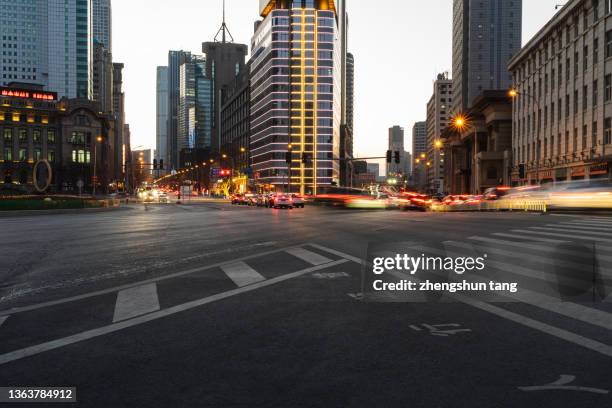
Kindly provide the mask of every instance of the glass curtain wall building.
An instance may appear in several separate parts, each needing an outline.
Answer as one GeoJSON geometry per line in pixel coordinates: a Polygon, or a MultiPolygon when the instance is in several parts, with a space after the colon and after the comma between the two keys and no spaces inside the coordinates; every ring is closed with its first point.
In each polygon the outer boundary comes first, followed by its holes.
{"type": "Polygon", "coordinates": [[[251,89],[251,151],[254,175],[259,186],[272,186],[277,190],[289,189],[294,192],[317,194],[317,188],[339,184],[339,170],[341,105],[341,55],[336,8],[332,0],[262,1],[259,6],[264,21],[258,22],[252,42],[251,89]],[[285,163],[288,149],[291,153],[291,164],[285,163]]]}

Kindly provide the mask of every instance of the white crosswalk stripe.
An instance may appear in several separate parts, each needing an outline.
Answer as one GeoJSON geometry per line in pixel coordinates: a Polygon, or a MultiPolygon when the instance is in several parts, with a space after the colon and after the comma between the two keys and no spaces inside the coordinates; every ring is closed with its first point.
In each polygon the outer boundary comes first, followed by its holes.
{"type": "MultiPolygon", "coordinates": [[[[569,302],[561,302],[559,298],[540,293],[523,288],[515,293],[502,292],[501,295],[510,299],[531,305],[539,308],[610,330],[612,330],[612,314],[578,304],[569,302]]],[[[421,246],[417,248],[428,254],[434,254],[442,256],[466,256],[465,251],[454,252],[448,248],[452,247],[455,243],[451,241],[445,242],[446,252],[438,249],[421,246]]],[[[490,282],[491,278],[483,278],[473,274],[468,277],[475,282],[490,282]]],[[[524,273],[530,273],[535,277],[535,272],[524,267],[524,273]]],[[[487,260],[487,265],[491,262],[487,260]]]]}
{"type": "MultiPolygon", "coordinates": [[[[555,247],[544,245],[546,244],[536,244],[512,241],[483,237],[475,236],[467,239],[486,243],[500,245],[510,247],[514,247],[531,250],[534,250],[550,254],[552,252],[556,251],[555,247]]],[[[565,247],[563,250],[565,255],[571,255],[580,258],[592,259],[592,254],[586,254],[583,252],[567,250],[565,247]]],[[[603,255],[597,250],[597,258],[601,261],[612,262],[612,256],[603,255]]],[[[522,237],[518,235],[513,235],[510,237],[518,238],[522,237]]],[[[513,256],[517,256],[515,252],[513,256]]]]}
{"type": "Polygon", "coordinates": [[[559,237],[566,238],[570,241],[584,240],[585,241],[595,241],[608,243],[612,243],[612,239],[600,238],[586,235],[577,235],[565,234],[549,232],[528,230],[512,230],[512,232],[517,233],[536,235],[540,235],[554,237],[559,237]]]}
{"type": "Polygon", "coordinates": [[[492,235],[494,236],[511,238],[515,238],[524,240],[527,239],[530,241],[534,241],[541,242],[558,244],[562,243],[567,242],[569,242],[565,240],[553,239],[538,237],[526,237],[523,235],[512,234],[506,233],[493,233],[492,235]]]}
{"type": "Polygon", "coordinates": [[[530,227],[531,230],[551,231],[556,232],[578,233],[583,234],[593,235],[607,237],[612,237],[612,233],[597,231],[588,230],[588,231],[583,230],[579,231],[574,230],[565,228],[561,226],[556,226],[554,227],[530,227]]]}
{"type": "Polygon", "coordinates": [[[247,286],[259,282],[266,280],[261,274],[256,271],[244,262],[237,262],[230,264],[221,266],[221,268],[226,275],[239,287],[247,286]]]}
{"type": "Polygon", "coordinates": [[[545,226],[552,227],[560,227],[568,229],[576,230],[597,231],[611,231],[612,227],[590,226],[586,225],[566,224],[548,224],[545,226]]]}
{"type": "Polygon", "coordinates": [[[298,258],[315,266],[321,265],[332,262],[332,260],[328,258],[311,251],[301,248],[293,248],[285,250],[286,252],[298,258]]]}
{"type": "Polygon", "coordinates": [[[119,322],[160,310],[156,282],[144,285],[127,289],[118,292],[115,308],[113,322],[119,322]]]}

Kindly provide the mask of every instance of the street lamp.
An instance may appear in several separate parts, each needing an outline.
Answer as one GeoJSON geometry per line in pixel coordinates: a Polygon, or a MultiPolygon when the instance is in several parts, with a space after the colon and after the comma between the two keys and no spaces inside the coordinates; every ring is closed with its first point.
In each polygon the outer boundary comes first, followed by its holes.
{"type": "Polygon", "coordinates": [[[97,144],[102,142],[103,140],[102,136],[97,136],[94,145],[94,153],[93,184],[93,188],[92,195],[94,196],[96,195],[97,175],[97,144]]]}

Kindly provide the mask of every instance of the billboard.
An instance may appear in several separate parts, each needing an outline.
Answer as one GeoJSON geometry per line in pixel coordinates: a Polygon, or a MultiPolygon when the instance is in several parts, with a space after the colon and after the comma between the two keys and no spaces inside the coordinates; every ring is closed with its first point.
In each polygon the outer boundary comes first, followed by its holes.
{"type": "Polygon", "coordinates": [[[46,101],[57,101],[57,93],[53,92],[31,90],[27,89],[23,89],[10,87],[0,87],[0,97],[9,97],[25,99],[30,99],[46,101]]]}

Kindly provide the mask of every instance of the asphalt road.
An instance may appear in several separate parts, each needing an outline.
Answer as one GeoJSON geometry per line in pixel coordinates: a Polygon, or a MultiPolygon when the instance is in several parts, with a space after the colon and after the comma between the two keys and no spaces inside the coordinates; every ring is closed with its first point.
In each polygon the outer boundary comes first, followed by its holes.
{"type": "Polygon", "coordinates": [[[560,216],[517,213],[467,214],[439,214],[390,211],[350,211],[309,207],[303,210],[270,210],[213,203],[190,205],[133,206],[109,212],[8,217],[0,217],[0,386],[76,386],[78,403],[63,406],[96,407],[216,407],[253,406],[392,407],[612,407],[612,293],[610,289],[612,253],[612,218],[589,215],[560,216]],[[416,256],[485,257],[486,270],[462,275],[395,272],[383,275],[384,282],[413,281],[517,282],[519,292],[451,293],[376,292],[372,289],[373,273],[367,260],[404,251],[416,256]]]}

